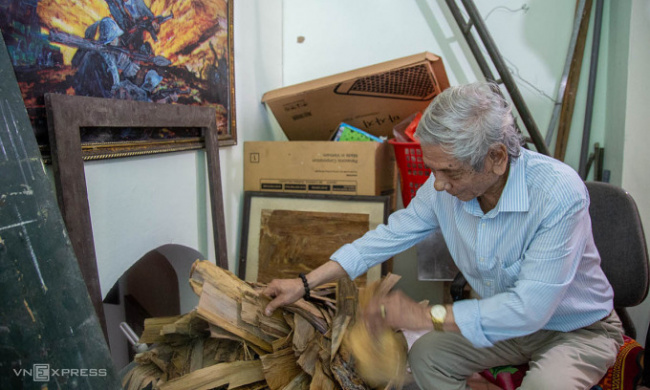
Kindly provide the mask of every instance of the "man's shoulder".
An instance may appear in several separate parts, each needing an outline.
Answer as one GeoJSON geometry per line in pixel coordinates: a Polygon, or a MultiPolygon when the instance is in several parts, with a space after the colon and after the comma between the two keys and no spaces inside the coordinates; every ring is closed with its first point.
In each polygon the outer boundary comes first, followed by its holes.
{"type": "Polygon", "coordinates": [[[522,150],[521,160],[524,164],[524,168],[526,172],[526,184],[531,194],[540,196],[549,200],[553,199],[557,201],[568,202],[572,203],[578,200],[589,198],[583,181],[575,170],[570,166],[554,158],[529,150],[522,150]]]}

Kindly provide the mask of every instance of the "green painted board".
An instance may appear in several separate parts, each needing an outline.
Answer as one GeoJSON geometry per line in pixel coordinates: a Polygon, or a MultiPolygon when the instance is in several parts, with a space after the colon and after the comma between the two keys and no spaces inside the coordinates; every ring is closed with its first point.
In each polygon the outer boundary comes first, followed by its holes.
{"type": "Polygon", "coordinates": [[[0,309],[0,389],[121,389],[102,330],[93,308],[57,204],[52,183],[46,174],[36,140],[28,117],[3,38],[0,33],[0,309]]]}

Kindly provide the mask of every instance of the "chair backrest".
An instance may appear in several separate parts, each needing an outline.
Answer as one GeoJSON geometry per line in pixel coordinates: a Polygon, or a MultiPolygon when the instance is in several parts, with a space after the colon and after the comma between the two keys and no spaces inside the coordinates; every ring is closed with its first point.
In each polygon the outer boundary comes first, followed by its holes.
{"type": "Polygon", "coordinates": [[[604,182],[585,182],[592,202],[589,210],[592,222],[592,228],[595,242],[601,257],[601,266],[612,286],[615,294],[614,303],[615,307],[629,307],[638,305],[644,300],[648,293],[649,280],[648,255],[645,237],[641,221],[635,201],[629,193],[619,187],[604,182]]]}

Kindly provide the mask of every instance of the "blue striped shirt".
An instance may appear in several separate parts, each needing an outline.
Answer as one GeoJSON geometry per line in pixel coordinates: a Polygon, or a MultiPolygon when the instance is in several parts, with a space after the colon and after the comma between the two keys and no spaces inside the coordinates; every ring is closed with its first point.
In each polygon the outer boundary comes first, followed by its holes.
{"type": "Polygon", "coordinates": [[[453,314],[462,334],[477,347],[487,347],[498,341],[530,334],[541,329],[570,331],[589,325],[606,316],[613,308],[613,291],[600,266],[600,257],[594,244],[589,213],[589,197],[584,183],[572,168],[557,160],[522,148],[521,156],[511,162],[508,179],[496,207],[487,213],[483,212],[476,198],[466,202],[434,189],[432,177],[422,186],[407,208],[393,213],[385,226],[381,225],[354,242],[342,247],[330,257],[342,266],[351,278],[356,278],[373,266],[413,246],[437,228],[441,230],[454,261],[480,299],[468,299],[453,303],[453,314]]]}

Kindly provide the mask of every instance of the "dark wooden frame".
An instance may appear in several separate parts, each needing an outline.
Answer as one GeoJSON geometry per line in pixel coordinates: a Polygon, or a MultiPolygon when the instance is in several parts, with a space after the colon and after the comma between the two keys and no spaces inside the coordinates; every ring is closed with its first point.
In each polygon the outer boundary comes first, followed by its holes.
{"type": "MultiPolygon", "coordinates": [[[[349,195],[341,195],[302,193],[258,192],[260,191],[244,191],[244,203],[242,223],[240,243],[240,251],[238,269],[238,275],[240,279],[246,280],[246,271],[248,264],[248,243],[250,234],[251,216],[251,203],[254,198],[293,199],[303,199],[316,201],[333,202],[376,202],[382,204],[382,208],[383,218],[382,223],[386,224],[390,213],[390,196],[371,196],[349,195]]],[[[385,275],[390,272],[392,263],[389,260],[381,264],[381,275],[385,275]]]]}
{"type": "Polygon", "coordinates": [[[204,133],[213,227],[213,237],[218,266],[228,269],[223,200],[220,171],[219,154],[219,145],[214,108],[203,106],[172,105],[75,96],[59,94],[45,94],[50,143],[52,152],[52,162],[58,202],[75,253],[90,296],[105,333],[106,329],[95,250],[80,139],[79,127],[200,127],[204,133]]]}

